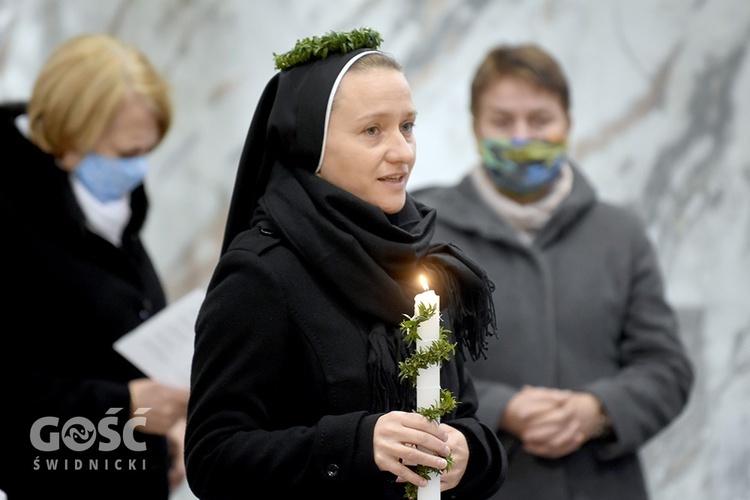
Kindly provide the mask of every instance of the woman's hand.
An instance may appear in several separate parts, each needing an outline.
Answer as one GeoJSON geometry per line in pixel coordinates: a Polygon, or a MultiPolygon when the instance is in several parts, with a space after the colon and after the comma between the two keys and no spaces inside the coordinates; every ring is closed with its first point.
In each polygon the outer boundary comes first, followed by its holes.
{"type": "Polygon", "coordinates": [[[128,385],[131,402],[131,417],[138,408],[149,408],[148,412],[143,414],[146,418],[146,424],[137,430],[147,434],[164,435],[181,419],[186,418],[189,395],[190,390],[166,385],[147,378],[132,380],[128,385]]]}
{"type": "Polygon", "coordinates": [[[559,458],[576,451],[588,440],[597,437],[597,433],[600,428],[601,408],[597,399],[592,394],[550,388],[526,386],[510,400],[500,425],[521,439],[527,452],[545,458],[559,458]]]}
{"type": "MultiPolygon", "coordinates": [[[[394,411],[381,416],[376,423],[373,438],[374,458],[376,464],[380,470],[390,472],[397,476],[397,482],[409,482],[418,486],[426,486],[428,481],[409,468],[410,466],[422,465],[442,470],[448,466],[445,457],[451,454],[451,449],[447,443],[451,437],[451,433],[443,426],[437,425],[418,413],[394,411]]],[[[459,443],[460,439],[454,438],[455,443],[459,443]]],[[[449,481],[453,481],[453,477],[448,477],[449,481]]]]}
{"type": "Polygon", "coordinates": [[[452,465],[448,471],[444,471],[440,478],[442,492],[456,487],[460,482],[467,469],[469,457],[469,452],[468,443],[463,433],[456,429],[446,424],[440,424],[440,426],[448,435],[448,439],[446,443],[451,451],[452,465]]]}
{"type": "Polygon", "coordinates": [[[169,471],[169,487],[170,491],[175,491],[181,484],[186,477],[186,473],[184,459],[184,447],[186,419],[182,418],[175,423],[169,430],[166,435],[167,439],[169,452],[171,459],[171,465],[169,471]]]}

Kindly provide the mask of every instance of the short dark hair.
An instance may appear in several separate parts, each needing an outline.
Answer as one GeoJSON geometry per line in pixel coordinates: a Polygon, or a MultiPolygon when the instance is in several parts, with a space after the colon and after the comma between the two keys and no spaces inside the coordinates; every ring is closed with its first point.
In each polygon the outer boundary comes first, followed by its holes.
{"type": "Polygon", "coordinates": [[[552,93],[558,97],[565,112],[569,112],[570,106],[570,94],[567,79],[559,63],[547,52],[536,44],[521,44],[519,45],[502,45],[491,50],[486,56],[476,71],[471,87],[471,113],[476,117],[480,97],[492,83],[502,78],[515,78],[552,93]]]}

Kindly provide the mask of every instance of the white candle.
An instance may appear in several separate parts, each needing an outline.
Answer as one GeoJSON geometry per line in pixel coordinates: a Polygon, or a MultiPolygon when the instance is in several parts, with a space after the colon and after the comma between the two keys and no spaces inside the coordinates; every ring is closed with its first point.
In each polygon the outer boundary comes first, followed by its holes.
{"type": "MultiPolygon", "coordinates": [[[[416,346],[418,350],[430,348],[433,342],[440,338],[440,298],[434,291],[429,289],[424,277],[420,275],[420,280],[425,291],[415,296],[415,315],[419,314],[419,304],[426,308],[434,307],[435,314],[427,320],[422,322],[418,325],[417,332],[419,336],[416,346]]],[[[426,408],[438,404],[440,397],[440,363],[421,369],[417,374],[417,408],[426,408]]],[[[435,474],[428,482],[428,486],[418,488],[418,500],[427,500],[440,499],[440,484],[439,475],[435,474]]]]}

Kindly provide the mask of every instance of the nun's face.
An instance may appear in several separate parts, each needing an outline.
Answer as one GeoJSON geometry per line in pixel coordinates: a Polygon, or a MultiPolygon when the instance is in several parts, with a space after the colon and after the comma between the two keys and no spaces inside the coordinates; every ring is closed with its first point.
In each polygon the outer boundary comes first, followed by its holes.
{"type": "Polygon", "coordinates": [[[400,211],[405,203],[406,185],[416,158],[416,143],[413,132],[416,114],[409,85],[401,71],[388,68],[379,68],[365,71],[349,71],[342,79],[336,94],[330,117],[322,165],[318,175],[324,179],[390,214],[400,211]]]}

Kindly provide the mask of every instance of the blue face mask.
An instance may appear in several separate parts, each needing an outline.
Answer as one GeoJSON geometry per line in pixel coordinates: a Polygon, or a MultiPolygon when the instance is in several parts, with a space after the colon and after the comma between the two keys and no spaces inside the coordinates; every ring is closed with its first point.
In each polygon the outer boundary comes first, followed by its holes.
{"type": "Polygon", "coordinates": [[[124,158],[106,157],[90,151],[82,160],[77,167],[74,174],[93,196],[102,202],[114,201],[129,193],[142,183],[148,168],[146,156],[137,156],[124,158]]]}
{"type": "Polygon", "coordinates": [[[485,138],[481,141],[480,150],[483,165],[489,176],[499,188],[514,194],[524,196],[539,193],[551,185],[559,176],[566,154],[566,141],[556,142],[537,140],[524,140],[500,138],[485,138]]]}

